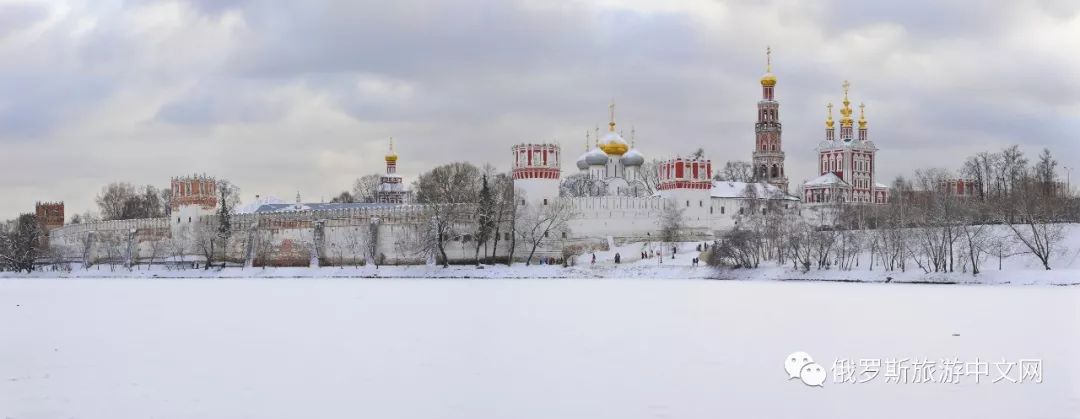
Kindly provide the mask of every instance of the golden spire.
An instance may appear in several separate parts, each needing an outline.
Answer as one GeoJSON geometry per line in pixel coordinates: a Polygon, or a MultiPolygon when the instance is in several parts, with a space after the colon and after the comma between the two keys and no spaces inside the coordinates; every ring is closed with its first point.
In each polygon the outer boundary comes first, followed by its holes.
{"type": "Polygon", "coordinates": [[[827,109],[827,116],[826,125],[827,129],[833,129],[834,127],[834,123],[832,115],[832,110],[833,106],[831,102],[826,105],[827,109]]]}
{"type": "Polygon", "coordinates": [[[616,122],[615,124],[615,104],[613,99],[612,99],[609,106],[610,116],[609,129],[610,133],[615,131],[616,122]]]}
{"type": "Polygon", "coordinates": [[[392,135],[389,139],[389,151],[384,160],[388,163],[392,163],[397,161],[398,157],[394,151],[393,140],[392,135]]]}
{"type": "Polygon", "coordinates": [[[867,121],[865,118],[865,105],[864,103],[860,103],[860,116],[858,122],[860,130],[861,129],[866,129],[867,127],[867,121]]]}
{"type": "Polygon", "coordinates": [[[850,84],[846,79],[842,85],[844,95],[843,106],[840,112],[841,114],[841,127],[850,127],[852,124],[852,110],[850,106],[850,101],[848,95],[850,84]]]}

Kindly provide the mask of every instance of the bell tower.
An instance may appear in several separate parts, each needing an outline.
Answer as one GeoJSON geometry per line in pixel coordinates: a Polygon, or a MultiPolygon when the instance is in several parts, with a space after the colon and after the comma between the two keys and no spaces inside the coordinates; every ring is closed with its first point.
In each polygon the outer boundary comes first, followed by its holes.
{"type": "Polygon", "coordinates": [[[755,149],[752,155],[755,181],[763,181],[776,186],[786,193],[788,189],[788,179],[785,172],[784,163],[785,155],[782,149],[781,135],[782,129],[779,117],[779,104],[775,98],[774,91],[777,80],[776,76],[771,72],[771,48],[767,48],[766,55],[767,60],[765,73],[760,80],[763,97],[758,103],[758,117],[755,127],[755,149]]]}

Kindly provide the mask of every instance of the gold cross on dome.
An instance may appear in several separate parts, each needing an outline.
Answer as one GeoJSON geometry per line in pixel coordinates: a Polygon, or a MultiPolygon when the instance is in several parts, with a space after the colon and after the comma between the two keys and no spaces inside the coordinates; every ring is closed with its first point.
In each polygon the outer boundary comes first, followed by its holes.
{"type": "Polygon", "coordinates": [[[766,72],[771,72],[771,46],[767,46],[767,68],[766,72]]]}

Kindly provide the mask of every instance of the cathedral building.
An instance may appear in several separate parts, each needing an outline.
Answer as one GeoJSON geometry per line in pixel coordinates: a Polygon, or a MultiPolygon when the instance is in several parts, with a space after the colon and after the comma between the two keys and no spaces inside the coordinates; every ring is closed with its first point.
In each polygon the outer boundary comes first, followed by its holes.
{"type": "Polygon", "coordinates": [[[759,81],[762,87],[762,98],[758,103],[757,121],[755,125],[756,140],[752,160],[755,181],[764,182],[775,186],[785,193],[788,191],[788,179],[785,172],[784,163],[785,155],[783,151],[781,138],[782,128],[779,117],[779,104],[775,97],[776,76],[771,72],[771,48],[767,50],[767,59],[766,72],[759,81]]]}
{"type": "Polygon", "coordinates": [[[646,158],[633,145],[633,130],[631,136],[632,142],[628,144],[621,134],[616,131],[615,112],[615,103],[609,104],[610,118],[607,132],[601,137],[597,128],[595,147],[590,150],[588,146],[588,134],[586,134],[586,152],[577,159],[576,166],[579,171],[604,189],[598,195],[627,196],[642,196],[648,193],[644,175],[641,170],[646,158]]]}
{"type": "Polygon", "coordinates": [[[882,204],[888,202],[888,187],[876,180],[876,153],[878,149],[868,134],[868,123],[865,117],[865,105],[860,104],[857,137],[854,131],[851,103],[848,96],[850,84],[846,80],[843,84],[843,98],[841,112],[839,139],[835,134],[831,103],[827,105],[827,113],[825,137],[817,147],[818,157],[817,162],[819,176],[803,184],[802,198],[805,203],[871,203],[882,204]]]}

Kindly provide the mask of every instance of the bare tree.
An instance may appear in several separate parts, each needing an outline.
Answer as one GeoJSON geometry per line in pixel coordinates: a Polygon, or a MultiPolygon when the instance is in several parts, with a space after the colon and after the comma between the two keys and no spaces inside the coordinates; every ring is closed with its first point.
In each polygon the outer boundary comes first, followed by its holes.
{"type": "Polygon", "coordinates": [[[683,214],[685,209],[680,207],[677,203],[671,203],[664,206],[660,222],[660,235],[662,240],[669,243],[674,243],[680,241],[682,233],[685,227],[683,214]]]}
{"type": "Polygon", "coordinates": [[[714,176],[714,180],[722,181],[745,182],[749,182],[753,181],[754,173],[752,165],[748,162],[742,161],[728,161],[720,171],[714,176]]]}
{"type": "Polygon", "coordinates": [[[376,202],[378,185],[380,185],[380,179],[381,175],[377,174],[368,174],[370,175],[365,175],[355,180],[353,185],[350,202],[367,203],[372,203],[376,202]]]}
{"type": "Polygon", "coordinates": [[[529,250],[529,254],[526,260],[526,265],[530,264],[538,248],[549,246],[558,241],[565,239],[569,233],[568,221],[574,216],[575,211],[571,203],[562,199],[556,199],[546,205],[536,204],[529,204],[522,207],[518,211],[516,231],[520,232],[525,245],[529,250]]]}
{"type": "Polygon", "coordinates": [[[647,189],[648,195],[651,195],[658,190],[659,182],[659,167],[661,163],[659,159],[651,159],[642,165],[639,170],[639,174],[642,182],[647,189]]]}
{"type": "Polygon", "coordinates": [[[449,262],[445,247],[445,242],[456,236],[458,226],[464,222],[470,214],[462,204],[474,204],[478,201],[480,186],[480,169],[468,163],[460,162],[439,166],[421,175],[414,184],[413,188],[418,202],[425,204],[431,222],[425,224],[424,233],[420,235],[419,252],[425,254],[434,254],[444,267],[448,267],[449,262]]]}
{"type": "Polygon", "coordinates": [[[150,185],[138,188],[127,182],[115,182],[106,186],[98,196],[96,200],[104,220],[114,220],[161,217],[165,214],[161,191],[150,185]]]}
{"type": "Polygon", "coordinates": [[[1016,188],[1009,199],[1001,204],[998,209],[998,220],[1007,226],[1013,233],[1016,239],[1028,249],[1042,264],[1047,271],[1051,269],[1049,260],[1056,248],[1064,237],[1064,226],[1058,222],[1065,207],[1060,198],[1045,194],[1038,188],[1016,188]]]}
{"type": "Polygon", "coordinates": [[[560,196],[565,197],[593,197],[606,196],[608,193],[608,184],[603,179],[599,179],[584,173],[575,173],[564,178],[560,183],[560,196]]]}
{"type": "Polygon", "coordinates": [[[147,241],[147,247],[149,251],[148,260],[148,269],[152,269],[154,262],[158,256],[163,255],[170,243],[169,243],[166,235],[156,231],[152,231],[148,240],[147,241]]]}

